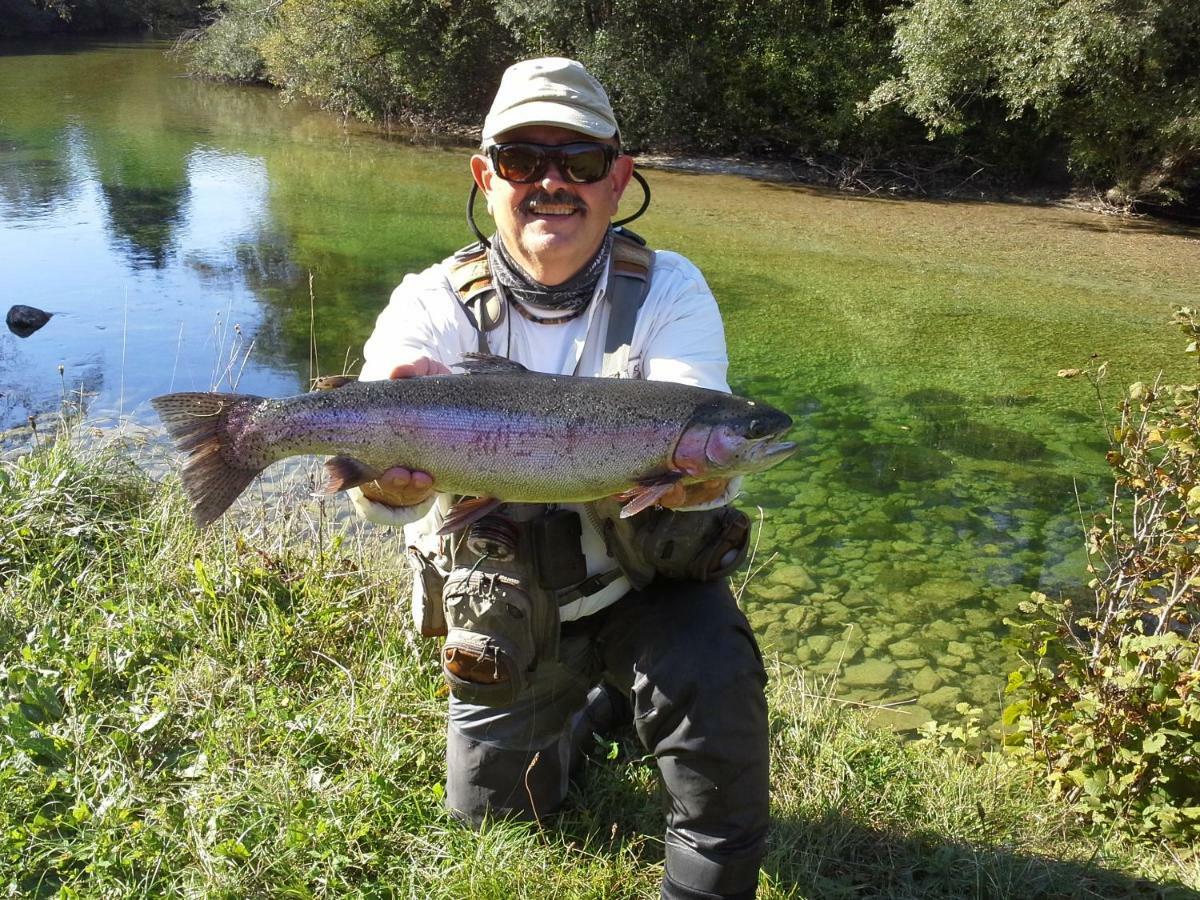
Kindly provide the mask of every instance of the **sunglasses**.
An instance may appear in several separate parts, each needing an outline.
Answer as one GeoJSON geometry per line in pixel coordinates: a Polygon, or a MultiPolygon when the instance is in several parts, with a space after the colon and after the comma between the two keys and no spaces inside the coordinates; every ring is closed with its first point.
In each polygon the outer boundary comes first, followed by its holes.
{"type": "Polygon", "coordinates": [[[557,145],[514,142],[491,145],[487,151],[493,170],[503,179],[510,182],[525,184],[540,180],[546,173],[550,164],[554,163],[565,181],[578,184],[596,183],[607,176],[617,155],[617,149],[611,145],[592,142],[579,142],[557,145]]]}

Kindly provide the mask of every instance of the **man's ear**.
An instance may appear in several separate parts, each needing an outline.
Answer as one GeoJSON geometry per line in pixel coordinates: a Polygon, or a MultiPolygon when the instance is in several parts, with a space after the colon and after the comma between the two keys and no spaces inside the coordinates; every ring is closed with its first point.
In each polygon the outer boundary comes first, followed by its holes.
{"type": "Polygon", "coordinates": [[[608,177],[608,182],[611,187],[611,201],[609,215],[610,219],[616,216],[620,201],[632,177],[634,162],[631,156],[619,155],[614,162],[608,177]]]}
{"type": "Polygon", "coordinates": [[[485,196],[489,195],[491,182],[494,174],[491,170],[487,157],[481,154],[476,154],[471,157],[470,166],[473,179],[485,196]]]}
{"type": "Polygon", "coordinates": [[[633,157],[622,154],[617,156],[610,173],[615,197],[614,204],[619,202],[632,177],[634,166],[633,157]]]}

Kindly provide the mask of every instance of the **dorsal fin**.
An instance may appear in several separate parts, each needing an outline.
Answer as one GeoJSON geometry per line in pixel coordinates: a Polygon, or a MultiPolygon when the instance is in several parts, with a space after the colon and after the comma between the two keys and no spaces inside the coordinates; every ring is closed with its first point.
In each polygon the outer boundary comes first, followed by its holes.
{"type": "Polygon", "coordinates": [[[506,358],[491,354],[479,353],[465,353],[460,362],[455,365],[464,370],[468,374],[505,373],[509,374],[530,373],[528,369],[522,365],[506,358]]]}

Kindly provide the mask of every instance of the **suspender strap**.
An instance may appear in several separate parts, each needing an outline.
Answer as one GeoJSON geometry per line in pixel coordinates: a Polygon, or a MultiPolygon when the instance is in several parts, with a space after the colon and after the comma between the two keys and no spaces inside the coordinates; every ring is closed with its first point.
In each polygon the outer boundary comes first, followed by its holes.
{"type": "MultiPolygon", "coordinates": [[[[640,236],[624,228],[616,228],[606,292],[610,308],[604,351],[603,375],[615,375],[623,371],[628,361],[632,337],[638,314],[648,292],[652,274],[654,255],[640,236]]],[[[487,250],[479,242],[464,248],[456,253],[448,275],[450,283],[478,335],[479,352],[488,353],[486,334],[502,324],[506,312],[503,302],[494,287],[488,261],[487,250]]]]}
{"type": "Polygon", "coordinates": [[[650,286],[654,256],[640,237],[622,229],[618,229],[613,245],[613,257],[611,262],[607,292],[610,308],[604,351],[602,374],[609,376],[622,374],[628,362],[633,333],[637,318],[650,286]]]}
{"type": "Polygon", "coordinates": [[[493,287],[486,247],[477,242],[456,252],[449,274],[450,283],[477,334],[477,351],[484,354],[489,352],[486,334],[500,325],[504,316],[503,303],[493,287]]]}

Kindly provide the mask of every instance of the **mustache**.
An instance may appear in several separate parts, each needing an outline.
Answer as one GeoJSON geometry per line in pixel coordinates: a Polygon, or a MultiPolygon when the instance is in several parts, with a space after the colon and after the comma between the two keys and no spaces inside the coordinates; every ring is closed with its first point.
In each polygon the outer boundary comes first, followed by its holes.
{"type": "Polygon", "coordinates": [[[552,193],[543,189],[536,190],[525,199],[523,205],[526,209],[535,204],[550,204],[570,206],[577,210],[586,212],[588,208],[586,202],[566,189],[561,188],[552,193]]]}

